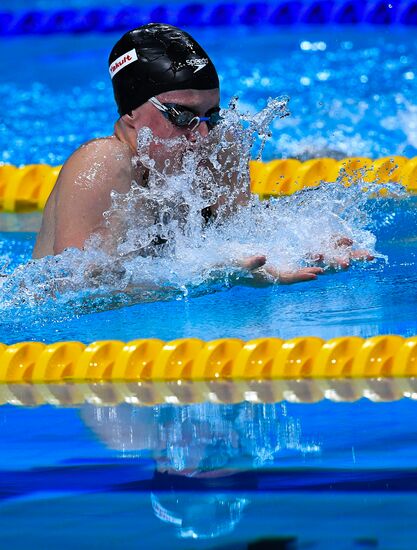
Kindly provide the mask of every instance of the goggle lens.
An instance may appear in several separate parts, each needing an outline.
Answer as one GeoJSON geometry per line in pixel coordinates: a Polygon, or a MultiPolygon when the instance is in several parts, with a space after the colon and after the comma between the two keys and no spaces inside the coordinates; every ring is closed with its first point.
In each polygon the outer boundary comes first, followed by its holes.
{"type": "Polygon", "coordinates": [[[216,111],[212,113],[211,113],[209,118],[208,116],[208,119],[207,124],[211,127],[213,127],[220,123],[222,119],[221,114],[220,116],[220,111],[216,111]]]}
{"type": "Polygon", "coordinates": [[[218,124],[222,119],[219,111],[212,112],[209,117],[199,117],[193,112],[182,108],[182,106],[175,104],[163,104],[167,110],[162,113],[175,125],[182,128],[189,127],[193,130],[195,130],[201,122],[207,122],[207,124],[211,129],[218,124]]]}
{"type": "Polygon", "coordinates": [[[191,122],[196,116],[195,114],[189,111],[183,110],[185,111],[179,111],[177,115],[172,116],[172,122],[178,126],[180,127],[184,127],[189,126],[191,122]]]}

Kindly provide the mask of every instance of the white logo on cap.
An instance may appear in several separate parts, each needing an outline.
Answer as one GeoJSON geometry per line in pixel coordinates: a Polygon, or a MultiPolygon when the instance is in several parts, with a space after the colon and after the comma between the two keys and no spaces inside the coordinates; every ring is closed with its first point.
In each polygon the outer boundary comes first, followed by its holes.
{"type": "Polygon", "coordinates": [[[109,67],[109,72],[112,79],[116,73],[138,59],[137,54],[135,49],[133,49],[118,57],[109,67]]]}
{"type": "Polygon", "coordinates": [[[187,64],[197,68],[194,70],[194,74],[195,73],[204,68],[208,63],[208,59],[206,58],[201,58],[197,59],[191,59],[186,61],[187,64]]]}

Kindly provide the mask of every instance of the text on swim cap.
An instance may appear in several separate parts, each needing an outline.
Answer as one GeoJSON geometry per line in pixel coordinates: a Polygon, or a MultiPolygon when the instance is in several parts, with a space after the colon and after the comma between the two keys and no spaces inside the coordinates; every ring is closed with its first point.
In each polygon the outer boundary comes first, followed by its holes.
{"type": "Polygon", "coordinates": [[[135,48],[118,57],[109,67],[109,72],[112,79],[116,73],[138,59],[137,54],[135,48]]]}
{"type": "Polygon", "coordinates": [[[193,58],[195,59],[190,59],[186,61],[187,64],[195,68],[194,73],[195,73],[204,68],[208,63],[208,59],[204,58],[197,59],[193,58]]]}

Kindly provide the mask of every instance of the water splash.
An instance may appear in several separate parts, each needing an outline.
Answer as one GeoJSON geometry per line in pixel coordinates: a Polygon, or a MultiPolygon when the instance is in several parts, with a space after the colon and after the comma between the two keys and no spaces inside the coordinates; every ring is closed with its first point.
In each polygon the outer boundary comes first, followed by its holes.
{"type": "Polygon", "coordinates": [[[167,140],[156,139],[148,127],[139,132],[137,155],[132,161],[146,170],[145,182],[134,182],[126,195],[113,191],[111,208],[104,214],[104,222],[110,236],[104,243],[102,237],[95,235],[87,242],[84,250],[69,249],[60,255],[30,262],[19,267],[1,282],[2,312],[25,308],[25,316],[48,304],[48,316],[61,317],[98,309],[107,309],[149,300],[176,299],[227,288],[232,284],[250,281],[252,275],[239,267],[238,260],[257,254],[267,256],[269,264],[281,270],[292,270],[307,265],[311,257],[322,255],[328,262],[341,252],[335,248],[335,238],[342,235],[353,240],[357,247],[374,251],[376,238],[370,230],[369,195],[375,192],[375,186],[367,184],[368,192],[363,191],[363,181],[346,187],[338,183],[300,192],[292,196],[263,201],[249,194],[249,177],[248,162],[255,146],[261,150],[275,120],[288,115],[288,98],[270,99],[265,109],[254,115],[239,112],[236,98],[222,114],[224,120],[204,139],[198,134],[193,142],[184,137],[167,140]]]}

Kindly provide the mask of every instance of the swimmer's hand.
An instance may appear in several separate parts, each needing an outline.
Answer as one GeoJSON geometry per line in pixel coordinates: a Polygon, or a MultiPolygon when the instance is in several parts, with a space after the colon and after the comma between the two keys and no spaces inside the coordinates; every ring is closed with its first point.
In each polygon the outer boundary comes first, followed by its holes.
{"type": "Polygon", "coordinates": [[[317,276],[324,273],[324,269],[320,267],[307,267],[292,271],[279,271],[276,267],[269,265],[265,265],[267,260],[266,256],[262,255],[255,255],[236,262],[242,268],[251,272],[252,277],[251,281],[253,286],[265,286],[276,283],[283,284],[290,284],[318,279],[317,276]]]}
{"type": "Polygon", "coordinates": [[[354,241],[347,237],[335,236],[332,243],[332,249],[327,254],[314,254],[309,258],[315,263],[322,264],[326,270],[348,269],[352,261],[371,261],[376,258],[369,251],[361,249],[353,249],[354,241]]]}
{"type": "Polygon", "coordinates": [[[255,270],[261,267],[265,264],[267,259],[266,256],[262,255],[255,255],[239,260],[236,261],[236,264],[243,269],[250,271],[255,270]]]}
{"type": "Polygon", "coordinates": [[[265,266],[251,272],[253,275],[256,282],[261,283],[263,282],[268,283],[291,284],[309,281],[317,279],[318,275],[324,273],[324,269],[320,267],[307,267],[292,271],[281,271],[272,266],[265,266]]]}

